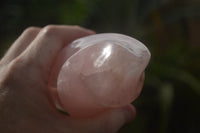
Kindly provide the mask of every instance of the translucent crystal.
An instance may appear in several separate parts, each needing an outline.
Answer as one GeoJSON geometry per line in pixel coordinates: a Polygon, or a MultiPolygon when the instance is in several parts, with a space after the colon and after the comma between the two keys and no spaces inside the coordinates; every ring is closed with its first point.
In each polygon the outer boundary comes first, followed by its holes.
{"type": "Polygon", "coordinates": [[[144,71],[150,59],[150,53],[148,49],[140,42],[130,37],[124,35],[111,33],[107,33],[105,34],[98,34],[82,38],[74,41],[61,52],[56,61],[50,81],[51,81],[50,85],[52,89],[52,93],[55,102],[59,108],[66,111],[73,117],[88,117],[94,115],[103,111],[110,108],[116,108],[121,107],[130,103],[140,94],[142,88],[144,75],[144,71]]]}

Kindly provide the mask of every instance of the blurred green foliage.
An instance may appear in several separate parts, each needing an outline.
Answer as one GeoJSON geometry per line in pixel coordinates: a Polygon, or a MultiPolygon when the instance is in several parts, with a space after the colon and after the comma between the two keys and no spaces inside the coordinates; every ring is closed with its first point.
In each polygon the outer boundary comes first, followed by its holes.
{"type": "Polygon", "coordinates": [[[169,133],[177,132],[188,133],[200,133],[200,127],[200,70],[200,1],[196,0],[125,0],[121,1],[109,0],[31,0],[17,0],[13,1],[9,0],[1,0],[0,5],[0,55],[1,57],[12,43],[26,27],[33,26],[37,26],[42,27],[49,24],[76,25],[80,25],[94,30],[98,33],[103,32],[116,32],[129,35],[140,40],[148,46],[152,54],[152,59],[146,71],[146,78],[144,88],[139,98],[133,102],[137,109],[138,114],[134,121],[121,129],[120,132],[125,133],[169,133]]]}

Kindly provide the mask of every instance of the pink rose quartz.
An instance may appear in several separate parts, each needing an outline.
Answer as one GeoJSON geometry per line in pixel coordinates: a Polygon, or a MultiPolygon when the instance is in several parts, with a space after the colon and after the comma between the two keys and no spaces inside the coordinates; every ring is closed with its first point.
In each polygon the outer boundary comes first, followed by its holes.
{"type": "Polygon", "coordinates": [[[104,34],[98,34],[78,39],[73,42],[68,46],[62,50],[58,57],[54,67],[52,73],[50,80],[50,84],[51,92],[54,101],[57,107],[69,113],[73,117],[88,117],[99,113],[105,110],[112,108],[116,108],[124,106],[132,102],[140,94],[142,87],[144,81],[140,79],[144,76],[144,71],[150,59],[150,53],[146,46],[145,46],[140,42],[130,37],[124,35],[112,33],[106,33],[104,34]]]}

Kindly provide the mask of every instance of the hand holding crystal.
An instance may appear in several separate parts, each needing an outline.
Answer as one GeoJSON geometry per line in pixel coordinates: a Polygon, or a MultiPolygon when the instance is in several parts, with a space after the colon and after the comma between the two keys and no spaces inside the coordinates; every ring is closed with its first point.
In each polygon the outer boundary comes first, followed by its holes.
{"type": "MultiPolygon", "coordinates": [[[[61,51],[64,51],[65,47],[75,40],[82,37],[94,34],[94,32],[86,29],[75,26],[60,26],[53,25],[42,28],[31,27],[25,30],[9,49],[5,55],[0,61],[0,132],[31,133],[42,133],[46,132],[51,133],[104,133],[116,133],[124,124],[133,119],[136,113],[134,108],[131,104],[121,107],[107,109],[102,111],[99,114],[89,118],[80,119],[73,117],[69,117],[61,113],[56,109],[55,102],[53,102],[54,96],[50,92],[54,92],[54,89],[50,91],[50,79],[53,70],[61,51]]],[[[98,74],[105,74],[110,71],[110,68],[105,68],[102,72],[91,69],[84,69],[86,66],[73,69],[76,64],[72,63],[76,60],[82,60],[80,56],[77,52],[77,56],[70,57],[68,61],[73,65],[69,65],[64,73],[64,68],[58,71],[59,79],[62,79],[65,73],[69,73],[71,75],[66,78],[66,83],[73,79],[81,78],[88,89],[95,88],[95,84],[89,83],[94,81],[98,83],[99,79],[98,74]],[[71,74],[72,70],[78,73],[71,74]]],[[[89,51],[98,47],[98,44],[84,49],[83,53],[78,53],[84,56],[82,58],[88,57],[87,50],[89,51]]],[[[62,58],[65,60],[67,56],[71,56],[78,49],[74,48],[72,49],[68,49],[70,52],[62,58]]],[[[106,46],[105,51],[102,57],[99,57],[101,52],[93,57],[97,59],[107,57],[106,46]]],[[[107,106],[105,100],[113,101],[107,98],[98,104],[108,107],[107,106]]],[[[94,93],[94,98],[97,93],[102,90],[94,90],[94,92],[90,91],[89,92],[94,93]]],[[[121,47],[112,45],[107,47],[107,49],[121,47]]],[[[96,62],[97,67],[101,65],[101,60],[96,62]]],[[[92,103],[88,107],[96,106],[96,104],[92,103]]],[[[105,88],[109,87],[109,83],[105,87],[101,86],[101,88],[105,88]]],[[[76,96],[72,99],[76,104],[76,96]]],[[[118,49],[120,54],[124,49],[118,49]]],[[[141,82],[145,79],[142,75],[141,78],[141,82]]],[[[88,63],[92,63],[89,60],[85,59],[88,63]]],[[[59,96],[61,100],[65,99],[61,96],[59,96]]],[[[90,112],[100,111],[96,109],[90,112]]],[[[81,93],[78,89],[76,94],[81,93]]],[[[113,105],[118,105],[115,101],[113,105]]],[[[105,95],[110,96],[109,92],[105,95]]],[[[81,94],[79,98],[85,95],[81,94]]],[[[57,80],[55,81],[56,85],[57,88],[57,80]]],[[[97,97],[97,99],[101,99],[101,97],[97,97]]],[[[113,72],[114,75],[118,73],[113,72]]],[[[109,73],[107,79],[108,79],[110,75],[109,73]]],[[[108,83],[113,81],[111,79],[108,83]]],[[[104,47],[103,49],[100,51],[104,51],[104,47]]],[[[60,87],[62,84],[58,84],[60,87]]],[[[71,111],[74,111],[74,107],[71,111]]],[[[109,67],[109,62],[107,62],[109,67]]],[[[71,112],[66,110],[64,111],[71,112]]]]}

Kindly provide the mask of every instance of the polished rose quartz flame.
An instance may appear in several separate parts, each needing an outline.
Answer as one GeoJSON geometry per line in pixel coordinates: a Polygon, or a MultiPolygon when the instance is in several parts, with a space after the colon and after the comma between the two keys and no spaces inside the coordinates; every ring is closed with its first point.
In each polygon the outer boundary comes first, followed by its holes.
{"type": "Polygon", "coordinates": [[[52,93],[58,107],[66,111],[73,117],[88,117],[99,113],[107,109],[112,108],[116,108],[124,106],[132,102],[140,93],[142,88],[144,75],[144,71],[150,59],[150,53],[148,49],[140,42],[130,37],[124,35],[111,33],[104,34],[99,34],[86,37],[76,40],[63,50],[59,56],[52,75],[52,80],[57,81],[57,83],[52,84],[54,91],[58,91],[56,94],[52,93]]]}

